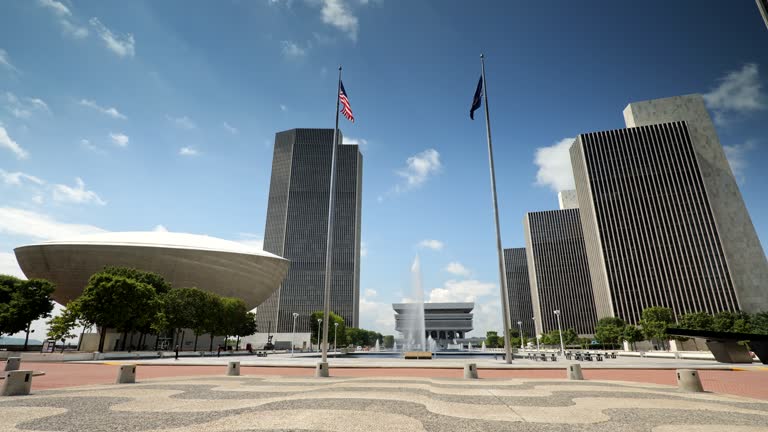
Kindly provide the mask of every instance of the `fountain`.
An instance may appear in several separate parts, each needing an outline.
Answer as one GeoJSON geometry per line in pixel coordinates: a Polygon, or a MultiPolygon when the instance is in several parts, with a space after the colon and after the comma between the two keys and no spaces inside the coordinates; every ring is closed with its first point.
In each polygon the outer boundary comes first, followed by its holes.
{"type": "Polygon", "coordinates": [[[468,342],[468,351],[472,351],[472,346],[471,342],[468,342]]]}
{"type": "Polygon", "coordinates": [[[395,340],[393,343],[393,345],[392,350],[396,352],[397,350],[397,344],[395,340]]]}
{"type": "Polygon", "coordinates": [[[379,352],[380,350],[380,344],[378,338],[375,343],[374,350],[374,352],[379,352]]]}
{"type": "Polygon", "coordinates": [[[424,296],[422,284],[420,261],[418,254],[414,260],[411,268],[412,280],[412,313],[410,313],[409,326],[408,324],[406,339],[410,343],[409,350],[426,350],[427,348],[425,337],[426,333],[425,327],[424,308],[424,296]]]}
{"type": "Polygon", "coordinates": [[[483,341],[481,347],[481,351],[484,352],[486,351],[486,346],[485,341],[483,341]]]}

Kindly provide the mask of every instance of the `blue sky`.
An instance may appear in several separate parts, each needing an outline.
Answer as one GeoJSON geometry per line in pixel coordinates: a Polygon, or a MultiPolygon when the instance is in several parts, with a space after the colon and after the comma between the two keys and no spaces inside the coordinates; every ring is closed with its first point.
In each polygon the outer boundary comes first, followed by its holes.
{"type": "Polygon", "coordinates": [[[264,229],[274,132],[297,127],[333,127],[337,65],[344,65],[344,82],[357,120],[354,126],[342,119],[342,131],[349,142],[360,143],[364,154],[362,295],[361,318],[363,326],[391,333],[394,319],[390,304],[410,295],[409,265],[416,253],[421,255],[427,299],[477,301],[475,334],[500,327],[495,245],[483,117],[471,122],[467,114],[479,73],[479,52],[486,56],[504,247],[523,246],[522,219],[525,212],[557,208],[556,191],[572,183],[563,140],[579,133],[623,127],[622,110],[629,102],[696,92],[705,94],[763,245],[768,241],[768,205],[762,194],[768,182],[768,116],[765,84],[768,79],[768,32],[753,1],[627,2],[499,2],[356,0],[173,1],[83,2],[72,0],[36,0],[0,4],[0,272],[20,274],[11,250],[18,245],[87,232],[164,229],[209,235],[259,245],[264,229]]]}

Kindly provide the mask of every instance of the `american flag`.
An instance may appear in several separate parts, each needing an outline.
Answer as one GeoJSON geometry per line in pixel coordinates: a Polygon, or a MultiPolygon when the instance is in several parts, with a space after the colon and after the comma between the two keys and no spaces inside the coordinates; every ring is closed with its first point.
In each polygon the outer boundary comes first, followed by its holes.
{"type": "Polygon", "coordinates": [[[340,112],[349,120],[354,123],[354,118],[348,98],[344,88],[343,82],[340,81],[339,94],[339,98],[340,102],[343,106],[340,112]]]}

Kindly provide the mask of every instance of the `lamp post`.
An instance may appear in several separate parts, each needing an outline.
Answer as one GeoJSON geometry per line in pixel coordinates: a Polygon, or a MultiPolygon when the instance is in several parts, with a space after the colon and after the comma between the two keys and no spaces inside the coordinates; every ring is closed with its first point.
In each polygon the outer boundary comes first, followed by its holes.
{"type": "MultiPolygon", "coordinates": [[[[540,351],[539,341],[540,335],[537,334],[535,337],[536,338],[537,346],[537,352],[540,351]]],[[[532,317],[532,319],[534,322],[534,331],[535,333],[536,329],[535,317],[532,317]]]]}
{"type": "Polygon", "coordinates": [[[292,340],[291,355],[293,358],[294,353],[295,341],[295,333],[296,321],[299,315],[299,314],[294,312],[292,315],[293,317],[293,321],[292,340]]]}
{"type": "Polygon", "coordinates": [[[559,335],[560,336],[561,354],[562,355],[564,355],[564,347],[563,338],[560,318],[561,312],[559,309],[553,311],[557,318],[559,335]]]}
{"type": "Polygon", "coordinates": [[[318,347],[318,352],[320,352],[322,348],[321,345],[321,327],[322,319],[318,319],[318,333],[317,337],[318,347]]]}
{"type": "Polygon", "coordinates": [[[521,348],[521,350],[524,349],[523,339],[522,326],[522,321],[517,321],[517,323],[519,327],[519,333],[521,348]]]}
{"type": "Polygon", "coordinates": [[[335,321],[334,326],[334,352],[338,351],[337,350],[337,331],[339,323],[335,321]]]}

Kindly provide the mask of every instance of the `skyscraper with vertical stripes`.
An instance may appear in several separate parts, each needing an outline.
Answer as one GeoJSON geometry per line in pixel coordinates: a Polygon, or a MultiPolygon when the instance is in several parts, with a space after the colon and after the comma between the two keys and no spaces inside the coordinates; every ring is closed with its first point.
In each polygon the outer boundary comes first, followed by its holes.
{"type": "Polygon", "coordinates": [[[526,213],[523,221],[525,234],[527,261],[533,309],[537,334],[543,334],[558,329],[557,318],[554,313],[555,309],[561,311],[561,323],[563,331],[570,328],[582,335],[592,335],[597,318],[587,256],[578,208],[526,213]]]}
{"type": "MultiPolygon", "coordinates": [[[[291,260],[288,273],[280,288],[258,308],[257,317],[260,332],[291,333],[294,313],[299,313],[295,332],[306,333],[310,331],[310,313],[323,310],[323,304],[330,181],[331,157],[334,129],[294,129],[276,133],[265,231],[264,250],[291,260]]],[[[361,229],[362,179],[362,156],[357,145],[339,145],[337,153],[337,176],[334,218],[334,229],[330,309],[344,319],[347,326],[357,327],[359,323],[359,289],[361,229]]],[[[341,131],[337,142],[342,143],[341,131]]]]}
{"type": "Polygon", "coordinates": [[[523,333],[528,337],[534,337],[536,334],[533,318],[534,317],[532,303],[527,261],[525,248],[512,248],[508,249],[504,249],[504,253],[507,281],[508,297],[510,302],[511,324],[513,329],[518,329],[517,322],[520,320],[523,333]]]}
{"type": "Polygon", "coordinates": [[[676,316],[691,312],[748,311],[768,310],[768,263],[701,95],[688,95],[629,104],[624,112],[627,129],[580,134],[576,139],[570,151],[597,313],[598,317],[615,316],[636,324],[644,308],[652,306],[670,307],[676,316]]]}

